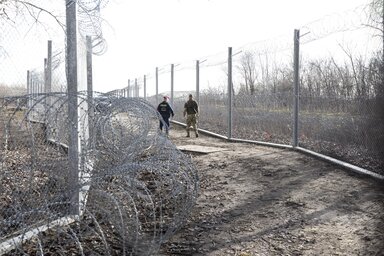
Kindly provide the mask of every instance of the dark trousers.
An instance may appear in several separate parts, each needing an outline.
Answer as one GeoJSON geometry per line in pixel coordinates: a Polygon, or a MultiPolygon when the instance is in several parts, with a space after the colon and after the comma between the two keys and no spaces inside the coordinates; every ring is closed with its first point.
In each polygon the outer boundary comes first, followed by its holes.
{"type": "MultiPolygon", "coordinates": [[[[167,132],[168,134],[169,124],[170,126],[169,122],[169,118],[163,117],[164,122],[166,126],[165,127],[166,134],[167,132]]],[[[162,121],[160,121],[160,130],[162,130],[163,126],[164,125],[162,121]]]]}

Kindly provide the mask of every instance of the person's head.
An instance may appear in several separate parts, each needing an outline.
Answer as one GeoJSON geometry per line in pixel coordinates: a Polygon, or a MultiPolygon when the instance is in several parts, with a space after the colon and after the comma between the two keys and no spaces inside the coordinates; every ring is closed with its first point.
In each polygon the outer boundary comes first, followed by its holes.
{"type": "Polygon", "coordinates": [[[193,98],[192,94],[189,94],[189,98],[188,96],[189,100],[190,100],[194,99],[193,98]]]}
{"type": "Polygon", "coordinates": [[[168,96],[163,96],[163,100],[166,101],[168,101],[168,96]]]}

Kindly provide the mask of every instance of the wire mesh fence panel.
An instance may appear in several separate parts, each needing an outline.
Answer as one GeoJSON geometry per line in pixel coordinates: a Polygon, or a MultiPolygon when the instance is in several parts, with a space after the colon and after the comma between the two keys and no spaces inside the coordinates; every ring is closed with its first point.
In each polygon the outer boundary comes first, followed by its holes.
{"type": "Polygon", "coordinates": [[[53,31],[54,25],[44,27],[35,24],[31,21],[32,17],[21,15],[18,10],[6,10],[10,12],[10,20],[0,19],[0,25],[2,29],[0,37],[0,93],[2,97],[7,96],[23,95],[27,93],[27,87],[28,71],[30,71],[30,75],[34,82],[32,85],[35,93],[44,92],[44,58],[47,52],[46,43],[50,38],[52,36],[60,40],[64,35],[53,31]],[[43,29],[47,32],[42,33],[43,29]],[[51,35],[46,34],[51,32],[51,35]]]}
{"type": "MultiPolygon", "coordinates": [[[[230,56],[224,52],[202,58],[196,64],[195,70],[196,96],[200,107],[198,127],[222,135],[237,139],[254,140],[297,147],[302,151],[320,153],[323,158],[335,162],[339,160],[352,164],[351,168],[355,170],[362,168],[383,173],[383,150],[381,146],[383,139],[383,84],[382,15],[382,4],[379,0],[368,3],[350,10],[325,16],[294,30],[295,37],[288,31],[284,35],[234,48],[230,56]]],[[[185,69],[193,69],[192,61],[174,65],[176,78],[185,69]]],[[[161,101],[161,91],[168,92],[168,87],[164,89],[157,87],[156,97],[149,99],[155,106],[161,101]]],[[[160,72],[159,85],[164,75],[169,82],[169,65],[156,70],[160,72]]],[[[183,100],[173,97],[172,102],[176,110],[182,108],[183,100]]],[[[187,90],[181,90],[176,82],[171,94],[181,91],[194,92],[187,90]]],[[[175,120],[185,122],[181,117],[176,116],[175,120]]],[[[168,82],[159,86],[169,86],[168,82]]]]}
{"type": "Polygon", "coordinates": [[[51,92],[60,92],[62,93],[67,91],[67,85],[65,73],[65,50],[64,45],[60,44],[59,45],[57,41],[52,41],[52,61],[51,68],[50,73],[51,71],[51,92]]]}
{"type": "Polygon", "coordinates": [[[170,98],[175,115],[174,120],[184,123],[186,123],[186,118],[183,114],[184,110],[184,105],[188,99],[190,93],[193,97],[193,98],[198,101],[197,97],[196,86],[196,65],[194,61],[190,61],[182,63],[175,65],[174,77],[173,81],[174,85],[174,92],[169,96],[173,95],[173,99],[170,98]]]}
{"type": "Polygon", "coordinates": [[[36,111],[30,111],[26,108],[26,104],[30,96],[22,97],[3,98],[1,106],[2,133],[3,143],[1,150],[1,194],[4,199],[1,209],[1,238],[8,238],[17,234],[21,234],[30,228],[38,226],[42,223],[47,223],[52,220],[67,215],[70,195],[68,188],[68,183],[67,176],[62,174],[68,173],[68,159],[65,148],[48,142],[46,135],[46,128],[43,122],[37,122],[31,121],[30,115],[36,111]]]}
{"type": "MultiPolygon", "coordinates": [[[[0,133],[2,137],[0,154],[0,255],[70,254],[85,255],[154,255],[162,243],[168,240],[183,224],[195,202],[198,191],[198,178],[191,160],[183,154],[164,136],[158,133],[159,116],[153,105],[140,99],[140,81],[134,80],[129,92],[134,98],[127,98],[128,91],[119,90],[113,93],[103,94],[89,91],[90,73],[88,58],[90,51],[87,45],[87,38],[91,39],[92,54],[102,54],[106,48],[101,29],[100,9],[109,1],[66,1],[67,5],[50,2],[42,12],[49,11],[59,29],[32,29],[26,24],[28,17],[16,24],[4,22],[4,32],[0,36],[0,81],[2,88],[0,102],[0,133]],[[76,18],[78,30],[75,39],[66,43],[75,43],[76,57],[73,62],[68,63],[68,57],[73,54],[64,43],[65,32],[63,19],[66,8],[77,6],[76,18]],[[76,67],[71,74],[66,70],[67,66],[76,67]],[[76,93],[67,94],[70,87],[74,89],[76,83],[76,93]],[[29,28],[36,33],[27,33],[29,28]],[[56,40],[50,41],[52,35],[56,40]]],[[[35,6],[19,4],[14,7],[26,7],[33,19],[38,17],[35,6]]],[[[53,24],[44,17],[41,21],[53,24]]]]}
{"type": "Polygon", "coordinates": [[[293,55],[293,41],[291,36],[280,36],[280,37],[247,45],[234,50],[234,55],[232,60],[233,70],[233,129],[232,133],[234,138],[253,140],[283,144],[291,144],[292,133],[293,117],[292,113],[293,99],[293,69],[292,65],[293,55]]]}
{"type": "Polygon", "coordinates": [[[227,77],[228,59],[226,51],[210,56],[206,58],[205,62],[200,65],[200,81],[199,104],[199,127],[206,130],[225,136],[228,134],[228,75],[227,77]]]}
{"type": "Polygon", "coordinates": [[[303,27],[301,33],[309,33],[301,37],[301,67],[300,74],[301,80],[299,130],[299,142],[301,146],[372,171],[383,173],[384,168],[382,143],[384,139],[382,89],[380,73],[380,67],[382,60],[380,46],[382,41],[374,36],[374,30],[367,26],[369,22],[366,7],[361,7],[348,11],[343,15],[332,15],[303,27]]]}
{"type": "Polygon", "coordinates": [[[128,79],[128,82],[127,87],[117,90],[117,96],[122,97],[140,97],[144,98],[144,96],[148,96],[146,90],[147,90],[146,86],[147,80],[149,77],[144,78],[146,79],[142,78],[128,79]]]}
{"type": "Polygon", "coordinates": [[[146,75],[146,93],[147,93],[146,97],[147,101],[151,103],[154,106],[156,106],[156,74],[157,73],[153,72],[146,75]]]}
{"type": "Polygon", "coordinates": [[[134,92],[135,97],[139,97],[144,98],[144,79],[141,77],[135,79],[135,83],[134,87],[135,93],[134,92]]]}
{"type": "MultiPolygon", "coordinates": [[[[46,87],[47,43],[51,38],[55,38],[59,48],[64,48],[63,40],[64,36],[61,19],[56,17],[62,17],[65,10],[65,5],[51,5],[49,11],[43,8],[39,9],[31,3],[27,4],[16,2],[2,5],[2,10],[7,13],[7,18],[0,17],[2,32],[0,36],[0,85],[2,89],[0,94],[1,100],[1,135],[4,140],[1,149],[1,193],[2,202],[0,208],[0,255],[9,243],[5,242],[19,237],[28,237],[27,231],[68,215],[68,207],[70,195],[66,175],[57,175],[61,172],[67,173],[67,155],[64,148],[48,143],[46,126],[48,109],[46,94],[46,87]]],[[[55,53],[55,71],[62,62],[55,53]]],[[[55,78],[60,76],[65,78],[65,72],[55,78]]]]}
{"type": "Polygon", "coordinates": [[[157,79],[158,94],[156,98],[156,106],[162,101],[164,96],[169,96],[171,93],[171,65],[167,65],[158,68],[157,79]]]}

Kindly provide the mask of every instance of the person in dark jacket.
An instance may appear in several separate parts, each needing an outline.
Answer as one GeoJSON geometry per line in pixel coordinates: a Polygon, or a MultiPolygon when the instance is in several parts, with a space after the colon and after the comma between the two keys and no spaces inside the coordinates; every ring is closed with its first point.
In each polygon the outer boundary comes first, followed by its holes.
{"type": "MultiPolygon", "coordinates": [[[[169,119],[171,116],[174,117],[174,113],[172,107],[169,105],[167,96],[163,96],[163,101],[158,105],[157,110],[160,114],[165,124],[165,130],[167,137],[169,134],[169,125],[170,127],[169,119]]],[[[164,130],[163,129],[163,123],[161,119],[160,121],[160,131],[164,130]]]]}

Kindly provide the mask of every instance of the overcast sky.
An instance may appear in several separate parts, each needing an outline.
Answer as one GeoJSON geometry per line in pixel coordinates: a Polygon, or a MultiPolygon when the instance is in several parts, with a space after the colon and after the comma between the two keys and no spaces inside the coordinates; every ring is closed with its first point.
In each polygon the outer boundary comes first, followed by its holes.
{"type": "MultiPolygon", "coordinates": [[[[225,59],[228,47],[236,48],[264,40],[270,43],[283,43],[278,37],[284,34],[286,42],[293,43],[293,29],[301,28],[314,21],[364,5],[369,4],[368,0],[232,0],[109,0],[107,6],[101,9],[101,15],[104,20],[103,33],[108,45],[107,51],[101,56],[93,56],[93,79],[95,91],[105,92],[126,87],[129,79],[141,78],[146,74],[153,77],[157,67],[169,68],[171,63],[180,64],[200,60],[220,52],[225,59]]],[[[1,79],[10,84],[25,84],[25,70],[41,69],[47,50],[47,40],[53,40],[53,49],[64,51],[63,34],[45,30],[46,27],[37,26],[21,23],[23,25],[2,27],[0,35],[0,55],[2,63],[0,73],[1,79]],[[15,69],[20,73],[15,75],[15,69]]],[[[338,20],[350,19],[341,13],[335,20],[316,28],[310,35],[314,35],[321,30],[339,26],[338,20]]],[[[306,47],[310,53],[329,51],[330,47],[325,47],[320,40],[302,48],[304,53],[306,47]]],[[[189,87],[193,86],[194,74],[188,74],[187,81],[180,82],[181,73],[177,72],[177,85],[190,83],[189,87]]],[[[350,47],[358,38],[354,40],[346,39],[334,40],[332,47],[337,47],[340,42],[347,42],[350,47]]],[[[169,76],[163,74],[159,87],[169,83],[169,76]]],[[[47,17],[41,16],[46,18],[42,23],[46,22],[54,27],[55,23],[47,17]]],[[[286,54],[291,61],[292,50],[286,54]]],[[[57,4],[56,0],[50,0],[52,5],[57,4]]],[[[147,92],[155,93],[148,88],[147,92]]],[[[61,3],[58,7],[65,7],[61,3]]],[[[366,40],[372,39],[367,36],[366,40]]]]}
{"type": "Polygon", "coordinates": [[[155,67],[190,60],[196,60],[203,56],[214,54],[226,50],[229,46],[234,47],[261,40],[275,37],[281,34],[293,34],[293,30],[326,15],[343,11],[369,2],[365,0],[268,0],[128,0],[112,0],[106,8],[102,9],[102,16],[106,21],[104,29],[104,35],[108,43],[108,51],[102,56],[94,57],[94,90],[99,91],[108,91],[126,86],[128,78],[142,77],[145,73],[154,72],[155,67]]]}

